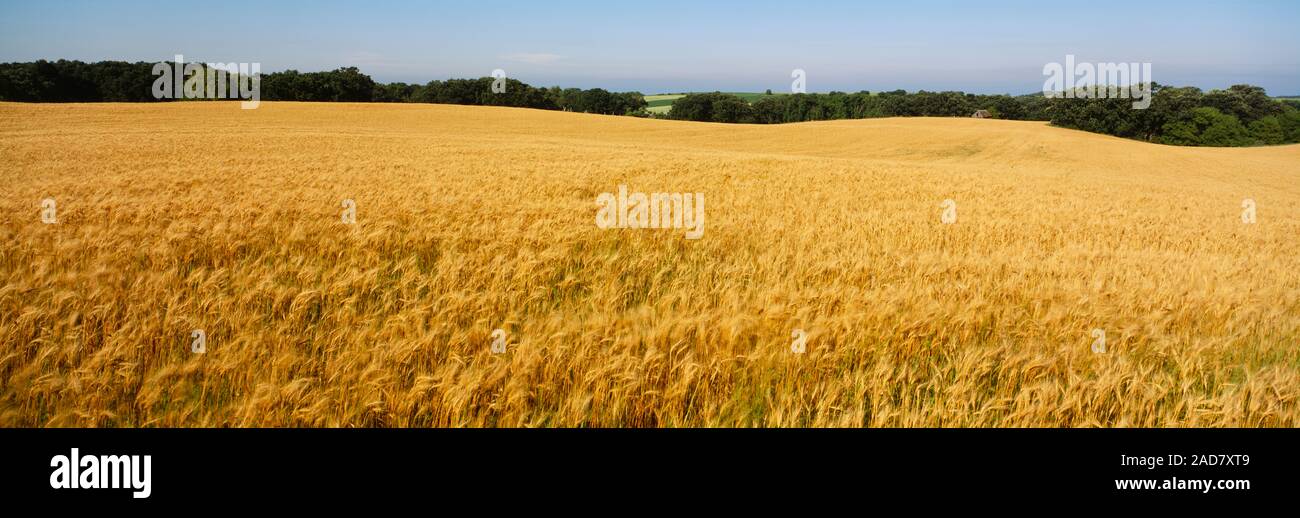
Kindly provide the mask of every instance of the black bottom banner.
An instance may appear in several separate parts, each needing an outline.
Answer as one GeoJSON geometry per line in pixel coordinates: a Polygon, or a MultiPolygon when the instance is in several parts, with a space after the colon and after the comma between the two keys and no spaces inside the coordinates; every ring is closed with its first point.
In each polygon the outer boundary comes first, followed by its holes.
{"type": "Polygon", "coordinates": [[[169,505],[232,507],[266,502],[295,507],[377,502],[425,504],[468,499],[512,505],[563,509],[605,501],[669,511],[688,501],[728,507],[786,502],[918,501],[957,507],[974,500],[948,497],[1027,497],[1077,502],[1153,500],[1195,505],[1206,502],[1288,500],[1297,488],[1300,430],[1169,430],[943,429],[827,430],[477,430],[281,429],[0,429],[0,452],[5,460],[0,488],[8,505],[23,501],[163,509],[169,505]]]}

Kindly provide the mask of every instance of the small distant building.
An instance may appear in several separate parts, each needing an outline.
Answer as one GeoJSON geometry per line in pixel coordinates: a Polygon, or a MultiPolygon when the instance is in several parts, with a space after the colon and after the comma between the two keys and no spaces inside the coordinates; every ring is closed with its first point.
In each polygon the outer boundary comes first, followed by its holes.
{"type": "Polygon", "coordinates": [[[982,109],[976,111],[971,117],[981,119],[993,118],[993,115],[987,110],[982,109]]]}

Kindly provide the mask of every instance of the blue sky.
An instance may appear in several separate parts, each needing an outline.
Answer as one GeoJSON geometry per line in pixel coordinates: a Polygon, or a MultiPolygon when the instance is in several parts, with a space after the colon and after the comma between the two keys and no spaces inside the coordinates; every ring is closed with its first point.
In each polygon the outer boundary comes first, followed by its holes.
{"type": "Polygon", "coordinates": [[[456,2],[412,1],[125,1],[0,0],[0,62],[56,59],[154,61],[171,59],[175,53],[206,61],[261,62],[264,72],[291,68],[313,72],[352,64],[380,81],[426,82],[433,79],[487,76],[496,67],[529,84],[660,92],[710,90],[737,91],[789,90],[791,69],[806,70],[808,91],[918,89],[998,93],[1032,93],[1042,89],[1044,64],[1073,55],[1086,62],[1150,62],[1157,83],[1217,88],[1243,82],[1262,86],[1275,95],[1300,95],[1300,0],[1089,2],[999,1],[787,1],[622,3],[613,1],[456,2]]]}

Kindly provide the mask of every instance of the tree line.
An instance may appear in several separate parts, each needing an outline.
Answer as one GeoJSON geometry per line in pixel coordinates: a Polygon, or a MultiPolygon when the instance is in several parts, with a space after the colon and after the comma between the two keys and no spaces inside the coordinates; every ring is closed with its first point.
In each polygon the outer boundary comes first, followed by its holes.
{"type": "MultiPolygon", "coordinates": [[[[287,71],[260,74],[261,99],[273,101],[354,102],[401,102],[507,106],[604,114],[648,116],[644,96],[638,92],[611,92],[600,88],[586,89],[553,87],[538,88],[514,79],[502,78],[504,89],[497,94],[492,88],[495,78],[457,79],[430,82],[426,84],[378,83],[354,67],[344,67],[332,71],[314,72],[287,71]]],[[[155,98],[151,90],[157,77],[152,73],[155,63],[111,61],[89,63],[65,60],[41,62],[0,64],[0,101],[41,102],[146,102],[171,100],[155,98]]]]}
{"type": "MultiPolygon", "coordinates": [[[[1300,99],[1273,100],[1262,88],[1245,84],[1206,93],[1197,88],[1151,84],[1151,103],[1147,109],[1132,109],[1132,98],[1050,98],[1044,95],[981,95],[953,92],[906,91],[767,95],[752,103],[738,96],[718,92],[689,94],[675,101],[666,118],[696,121],[763,124],[884,117],[967,117],[982,109],[995,118],[1052,122],[1058,126],[1165,144],[1192,146],[1250,146],[1300,142],[1300,99]]],[[[591,113],[651,117],[642,93],[557,87],[538,88],[511,78],[441,79],[424,84],[379,83],[353,66],[330,71],[304,72],[293,70],[261,74],[261,100],[277,101],[356,102],[395,102],[506,106],[591,113]],[[505,88],[494,93],[493,81],[502,81],[505,88]]],[[[96,61],[44,61],[0,64],[0,100],[31,102],[137,102],[158,101],[152,93],[154,62],[96,61]]]]}
{"type": "Polygon", "coordinates": [[[1027,95],[1015,97],[1006,95],[980,95],[957,92],[934,92],[922,91],[914,93],[898,90],[886,92],[874,93],[864,91],[855,93],[833,92],[825,94],[785,94],[764,96],[752,104],[737,96],[718,92],[687,95],[674,101],[668,117],[673,119],[712,122],[769,124],[825,120],[923,116],[942,117],[969,117],[979,110],[987,110],[993,117],[1018,120],[1048,120],[1048,99],[1041,95],[1027,95]]]}
{"type": "Polygon", "coordinates": [[[1249,85],[1236,85],[1224,90],[1203,91],[1193,87],[1169,87],[1151,84],[1151,105],[1145,109],[1133,109],[1134,99],[1110,96],[1106,98],[1054,97],[1038,94],[1017,96],[967,94],[959,92],[881,92],[769,95],[751,104],[737,96],[718,92],[687,95],[675,101],[667,117],[674,119],[711,122],[768,124],[825,120],[915,116],[938,117],[968,117],[983,109],[995,118],[1017,120],[1048,121],[1058,126],[1164,144],[1190,146],[1238,146],[1271,145],[1300,142],[1300,100],[1270,98],[1262,88],[1249,85]]]}
{"type": "Polygon", "coordinates": [[[1273,99],[1260,87],[1249,85],[1235,85],[1225,90],[1204,91],[1194,87],[1174,87],[1152,84],[1152,99],[1149,108],[1142,110],[1129,109],[1131,99],[1052,99],[1051,123],[1060,126],[1165,144],[1191,146],[1238,146],[1271,145],[1300,142],[1300,102],[1273,99]]]}

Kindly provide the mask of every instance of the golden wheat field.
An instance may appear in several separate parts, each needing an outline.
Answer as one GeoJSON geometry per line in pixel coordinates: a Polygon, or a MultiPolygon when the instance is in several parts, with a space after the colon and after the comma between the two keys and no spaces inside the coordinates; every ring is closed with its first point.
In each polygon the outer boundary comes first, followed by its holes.
{"type": "Polygon", "coordinates": [[[1199,427],[1300,426],[1300,146],[1240,149],[1174,148],[1021,122],[959,119],[876,119],[765,126],[722,125],[502,108],[425,105],[270,103],[246,112],[233,102],[0,105],[0,425],[123,427],[274,426],[548,426],[1199,427]],[[699,192],[706,199],[704,237],[688,241],[679,229],[598,229],[596,197],[621,185],[640,192],[699,192]],[[806,330],[806,354],[792,353],[793,330],[806,330]],[[356,224],[341,222],[344,199],[355,200],[356,224]],[[507,333],[506,353],[489,350],[498,327],[507,333]],[[1256,223],[1242,222],[1245,199],[1256,202],[1256,223]],[[956,223],[940,221],[948,198],[956,202],[956,223]],[[43,222],[45,199],[56,200],[57,221],[43,222]],[[205,353],[190,351],[196,329],[206,333],[205,353]],[[1094,328],[1105,331],[1105,352],[1094,352],[1094,328]]]}

